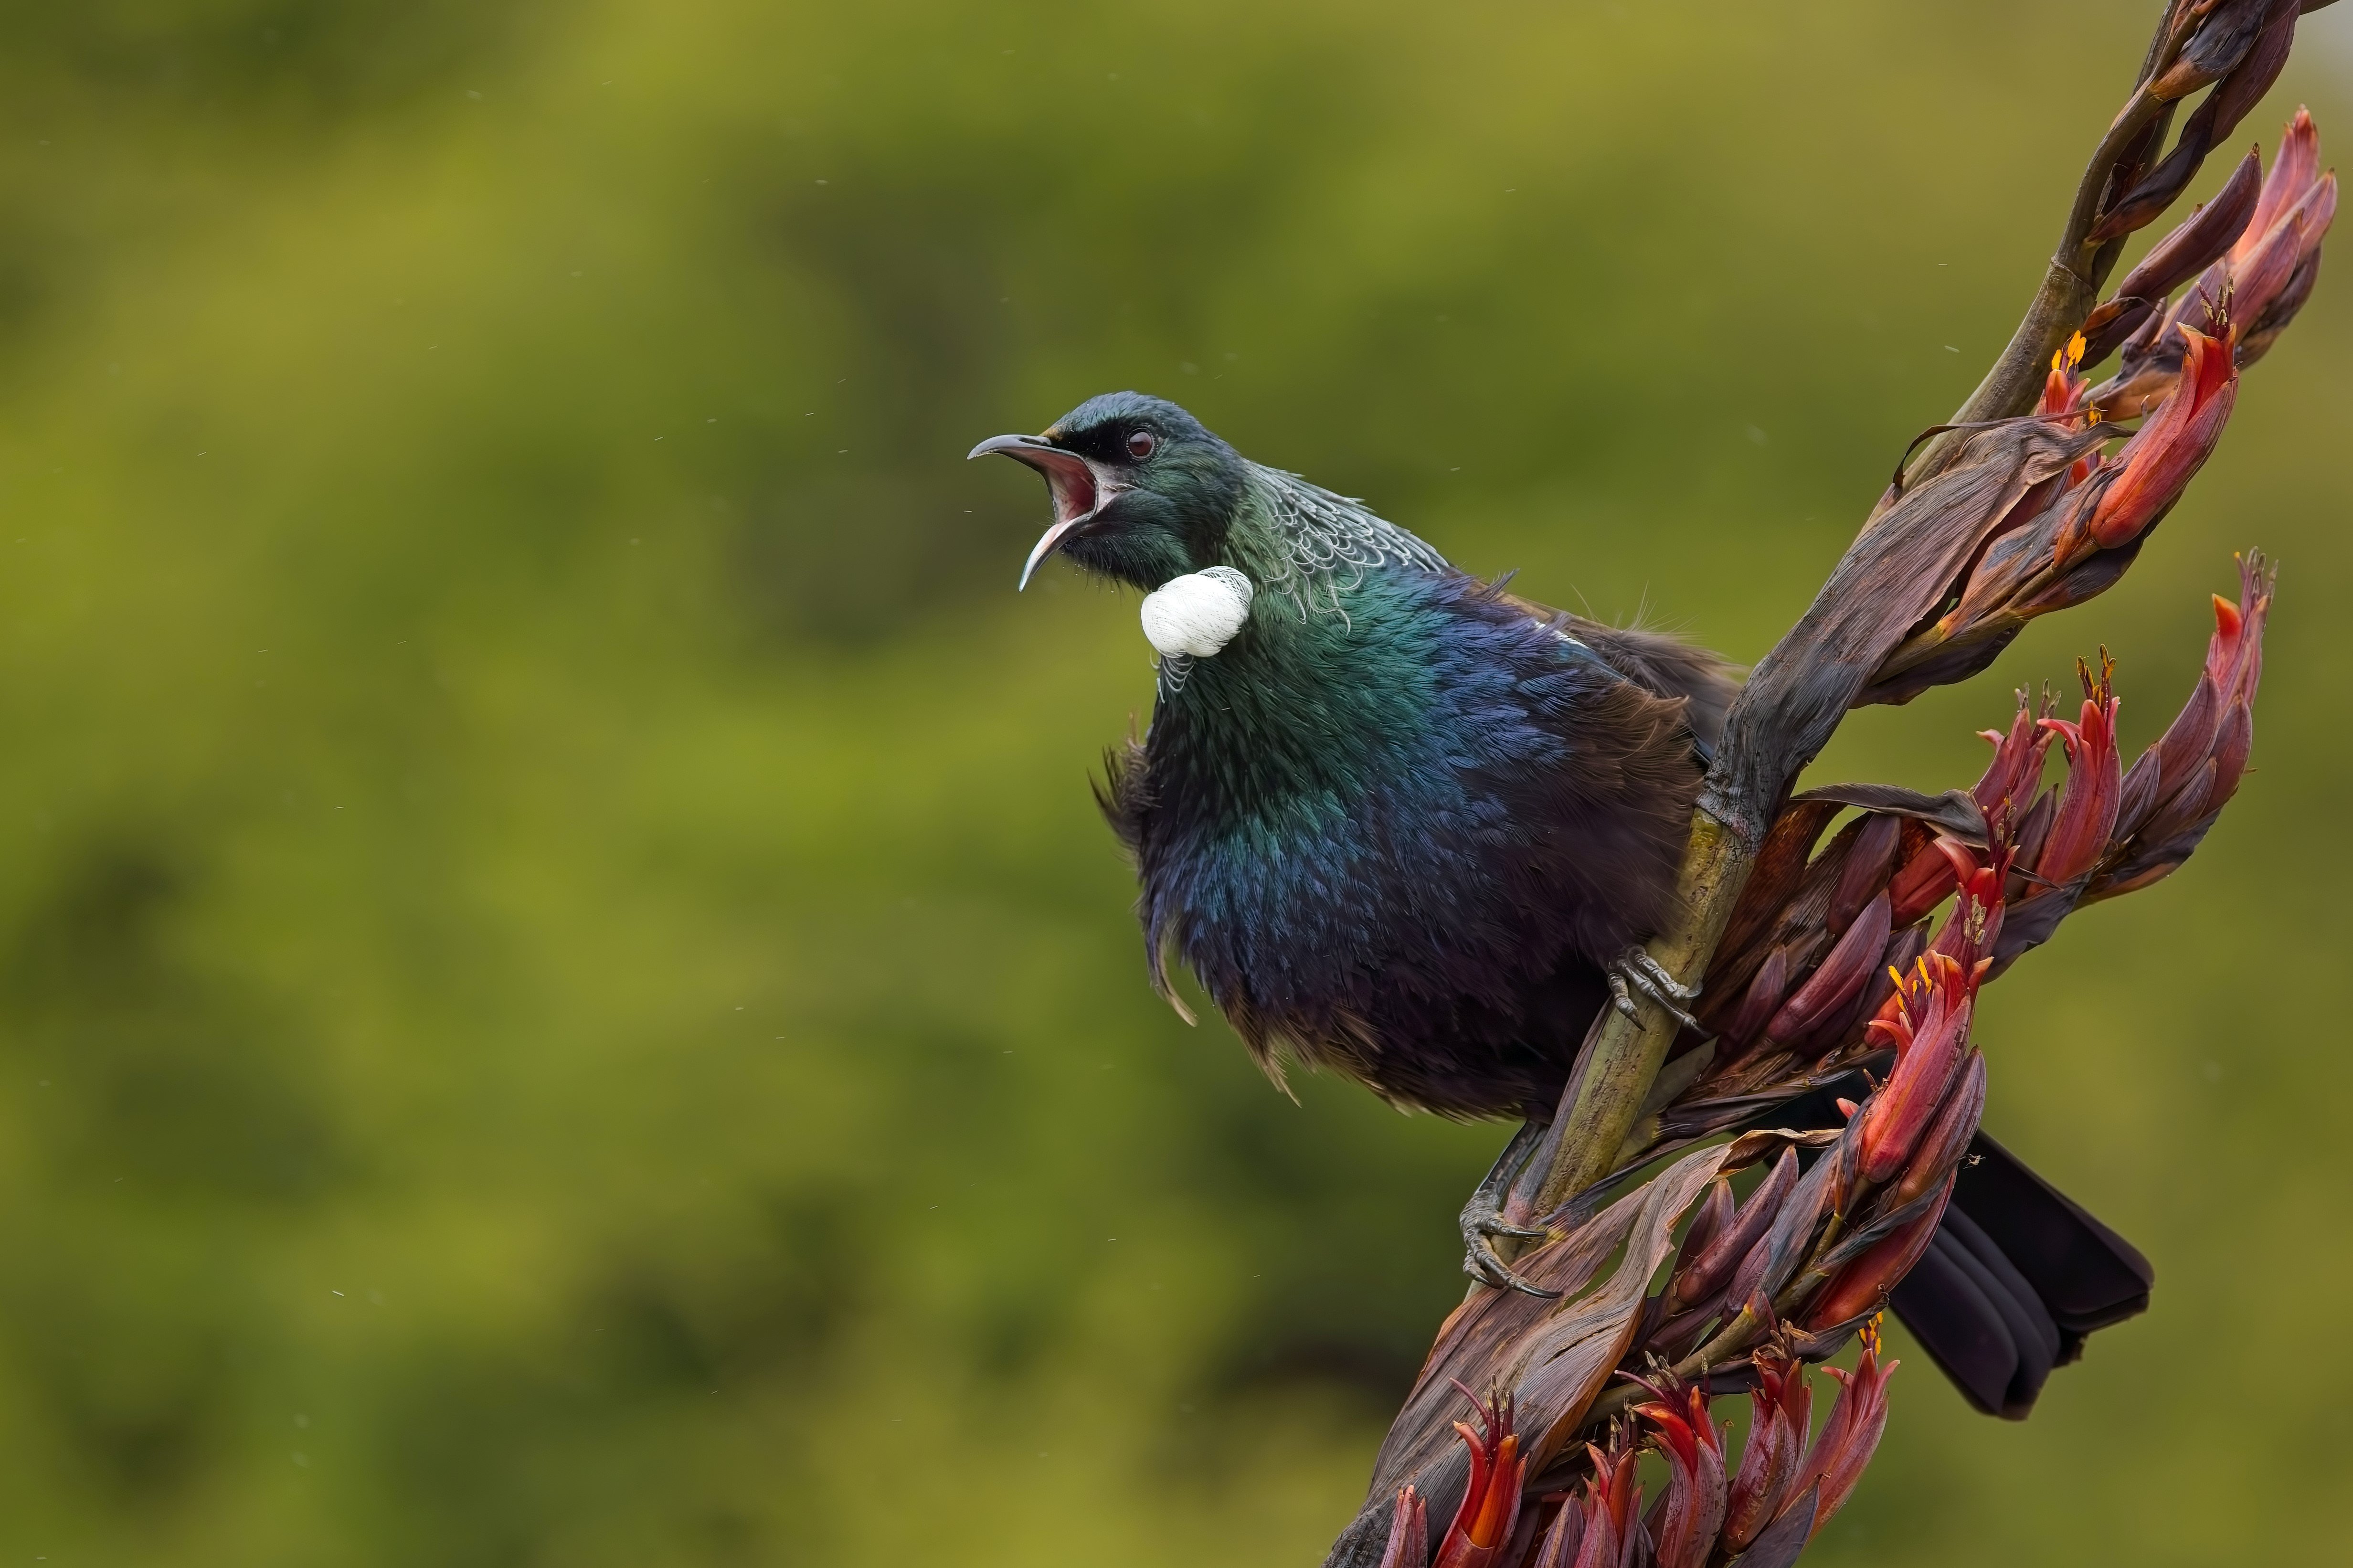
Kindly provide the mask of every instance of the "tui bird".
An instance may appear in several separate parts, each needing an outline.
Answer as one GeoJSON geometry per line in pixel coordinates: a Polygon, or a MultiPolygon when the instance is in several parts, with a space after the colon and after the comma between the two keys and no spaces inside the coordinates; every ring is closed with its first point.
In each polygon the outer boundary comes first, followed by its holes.
{"type": "MultiPolygon", "coordinates": [[[[1170,1002],[1169,959],[1182,961],[1278,1084],[1287,1059],[1351,1076],[1396,1106],[1461,1119],[1522,1118],[1527,1122],[1463,1213],[1466,1270],[1490,1285],[1520,1287],[1491,1240],[1510,1234],[1494,1201],[1556,1106],[1593,1017],[1639,989],[1677,1016],[1693,996],[1641,949],[1668,914],[1694,802],[1736,682],[1732,666],[1672,637],[1557,612],[1452,568],[1430,545],[1351,500],[1246,459],[1172,402],[1125,391],[1091,398],[1039,436],[998,436],[970,453],[1010,456],[1045,476],[1054,520],[1023,564],[1022,585],[1050,555],[1145,592],[1145,629],[1162,657],[1148,734],[1112,754],[1100,805],[1138,868],[1150,979],[1170,1002]]],[[[1966,1245],[1942,1236],[1923,1271],[1944,1288],[1898,1310],[1978,1407],[2023,1415],[2044,1375],[2094,1328],[2146,1305],[2148,1268],[2131,1248],[2007,1157],[2021,1178],[2000,1185],[1973,1224],[1966,1177],[1944,1228],[1971,1226],[1966,1245]]]]}

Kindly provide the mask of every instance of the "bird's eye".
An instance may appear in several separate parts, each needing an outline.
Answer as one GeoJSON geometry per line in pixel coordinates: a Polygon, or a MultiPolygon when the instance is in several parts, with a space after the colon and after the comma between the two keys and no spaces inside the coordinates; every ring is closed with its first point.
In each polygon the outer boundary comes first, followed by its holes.
{"type": "Polygon", "coordinates": [[[1134,458],[1140,460],[1150,458],[1158,446],[1158,439],[1151,431],[1139,429],[1133,432],[1126,437],[1125,447],[1134,458]]]}

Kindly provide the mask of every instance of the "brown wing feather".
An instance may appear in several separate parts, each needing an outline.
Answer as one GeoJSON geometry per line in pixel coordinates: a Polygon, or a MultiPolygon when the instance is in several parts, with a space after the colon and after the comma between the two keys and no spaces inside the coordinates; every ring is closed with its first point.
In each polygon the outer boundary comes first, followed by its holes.
{"type": "Polygon", "coordinates": [[[1715,653],[1670,635],[1638,627],[1616,627],[1571,613],[1559,611],[1518,595],[1505,593],[1500,597],[1525,609],[1535,619],[1558,627],[1591,648],[1630,681],[1661,697],[1689,699],[1688,720],[1694,735],[1711,752],[1718,738],[1725,715],[1739,689],[1743,670],[1715,653]]]}

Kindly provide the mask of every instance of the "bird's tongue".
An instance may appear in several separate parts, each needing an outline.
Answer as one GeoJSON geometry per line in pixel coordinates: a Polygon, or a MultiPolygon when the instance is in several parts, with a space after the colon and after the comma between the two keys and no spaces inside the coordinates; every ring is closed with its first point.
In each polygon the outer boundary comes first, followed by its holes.
{"type": "Polygon", "coordinates": [[[1010,457],[1040,472],[1048,481],[1055,521],[1030,552],[1020,577],[1024,587],[1039,564],[1062,544],[1071,533],[1092,517],[1119,487],[1101,483],[1092,466],[1082,457],[1050,445],[1045,437],[1027,436],[1000,436],[978,444],[968,456],[972,458],[993,454],[1010,457]]]}
{"type": "Polygon", "coordinates": [[[1082,458],[1057,451],[1022,455],[1045,475],[1051,497],[1056,526],[1059,530],[1085,520],[1094,512],[1099,503],[1097,482],[1092,468],[1082,458]]]}
{"type": "Polygon", "coordinates": [[[1049,448],[1031,448],[1009,454],[1039,469],[1048,480],[1055,521],[1036,543],[1024,564],[1019,584],[1024,587],[1039,565],[1064,542],[1071,533],[1091,518],[1102,504],[1098,483],[1091,466],[1076,455],[1049,448]]]}

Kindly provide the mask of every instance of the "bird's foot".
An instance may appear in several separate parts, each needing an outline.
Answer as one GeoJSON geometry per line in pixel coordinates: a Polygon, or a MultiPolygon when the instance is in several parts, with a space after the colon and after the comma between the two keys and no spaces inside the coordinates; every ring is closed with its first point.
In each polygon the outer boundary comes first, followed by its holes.
{"type": "Polygon", "coordinates": [[[1509,1226],[1498,1213],[1475,1214],[1467,1207],[1461,1222],[1466,1247],[1463,1262],[1464,1272],[1482,1283],[1496,1289],[1509,1289],[1544,1300],[1558,1299],[1563,1292],[1536,1285],[1513,1270],[1496,1249],[1493,1238],[1501,1236],[1519,1239],[1542,1239],[1549,1234],[1543,1230],[1509,1226]]]}
{"type": "Polygon", "coordinates": [[[1504,1212],[1511,1189],[1525,1170],[1545,1131],[1542,1123],[1525,1122],[1472,1194],[1460,1215],[1460,1229],[1465,1245],[1464,1271],[1477,1280],[1493,1288],[1514,1289],[1542,1299],[1556,1299],[1562,1293],[1535,1284],[1512,1270],[1495,1244],[1499,1237],[1518,1241],[1541,1241],[1550,1234],[1543,1228],[1514,1225],[1505,1219],[1504,1212]]]}
{"type": "Polygon", "coordinates": [[[1701,994],[1699,987],[1683,985],[1644,949],[1638,946],[1630,947],[1609,966],[1608,982],[1617,1010],[1630,1020],[1640,1022],[1640,1014],[1631,994],[1636,989],[1684,1027],[1704,1032],[1697,1019],[1682,1005],[1695,1000],[1701,994]]]}

